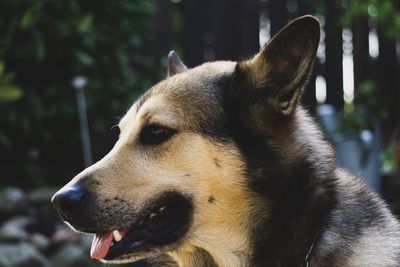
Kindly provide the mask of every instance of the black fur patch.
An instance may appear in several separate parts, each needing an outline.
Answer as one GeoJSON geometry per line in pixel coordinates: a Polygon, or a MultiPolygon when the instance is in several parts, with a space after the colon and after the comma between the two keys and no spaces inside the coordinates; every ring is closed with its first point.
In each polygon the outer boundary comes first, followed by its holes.
{"type": "Polygon", "coordinates": [[[208,199],[208,203],[213,204],[214,204],[216,200],[214,196],[212,195],[210,195],[208,199]]]}
{"type": "Polygon", "coordinates": [[[222,167],[219,159],[215,158],[214,159],[214,163],[217,168],[221,168],[222,167]]]}
{"type": "MultiPolygon", "coordinates": [[[[253,234],[254,245],[255,249],[252,266],[305,266],[304,259],[311,245],[327,219],[330,212],[335,206],[336,202],[334,178],[326,177],[320,181],[320,177],[315,177],[313,169],[319,166],[319,162],[310,162],[308,158],[299,158],[297,165],[288,165],[283,157],[267,144],[273,137],[255,130],[243,124],[243,118],[241,113],[246,107],[246,101],[256,101],[250,96],[246,99],[236,97],[234,92],[248,90],[248,88],[237,88],[237,86],[245,86],[245,83],[238,81],[240,76],[232,79],[229,87],[225,87],[224,106],[226,117],[227,130],[224,134],[237,145],[245,159],[247,168],[248,184],[252,191],[259,193],[265,200],[265,206],[270,208],[272,212],[264,222],[256,227],[253,234]],[[315,192],[323,187],[324,194],[317,196],[315,192]]],[[[281,124],[290,124],[292,117],[282,117],[278,114],[271,114],[271,116],[280,116],[274,120],[281,124]]],[[[305,148],[313,151],[315,147],[305,148]]]]}

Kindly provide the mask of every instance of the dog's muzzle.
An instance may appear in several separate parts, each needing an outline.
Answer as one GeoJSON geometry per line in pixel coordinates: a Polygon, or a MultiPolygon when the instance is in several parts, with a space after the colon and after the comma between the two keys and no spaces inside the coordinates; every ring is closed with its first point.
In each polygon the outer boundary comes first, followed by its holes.
{"type": "Polygon", "coordinates": [[[129,202],[116,196],[112,198],[103,199],[95,192],[89,189],[81,183],[77,183],[59,190],[52,198],[52,204],[62,219],[77,231],[94,234],[91,251],[91,257],[96,260],[115,261],[126,259],[130,257],[134,258],[139,255],[159,253],[161,249],[168,249],[184,237],[188,231],[192,220],[193,206],[191,198],[174,191],[166,191],[146,201],[136,210],[132,209],[134,201],[129,202]],[[122,213],[122,216],[113,216],[118,213],[122,213]]]}

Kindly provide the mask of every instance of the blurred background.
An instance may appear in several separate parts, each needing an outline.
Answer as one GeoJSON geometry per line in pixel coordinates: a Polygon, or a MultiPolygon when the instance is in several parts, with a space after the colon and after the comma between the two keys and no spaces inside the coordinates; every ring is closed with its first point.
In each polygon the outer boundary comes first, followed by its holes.
{"type": "Polygon", "coordinates": [[[313,14],[319,17],[323,30],[313,73],[302,100],[304,104],[315,117],[336,149],[339,164],[364,177],[369,185],[388,201],[395,214],[400,214],[400,4],[397,0],[160,0],[83,1],[72,0],[0,0],[0,267],[43,266],[102,266],[88,259],[90,241],[71,232],[59,220],[50,205],[49,199],[56,190],[84,168],[104,156],[113,147],[119,132],[113,127],[136,98],[153,84],[166,77],[166,56],[171,49],[176,50],[190,68],[203,62],[224,59],[236,60],[245,59],[254,54],[282,27],[292,19],[305,14],[313,14]]]}

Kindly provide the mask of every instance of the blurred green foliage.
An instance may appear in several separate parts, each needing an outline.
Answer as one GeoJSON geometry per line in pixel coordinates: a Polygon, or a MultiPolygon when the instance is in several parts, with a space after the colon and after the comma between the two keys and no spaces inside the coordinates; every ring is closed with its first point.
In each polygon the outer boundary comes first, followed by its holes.
{"type": "Polygon", "coordinates": [[[389,111],[384,98],[380,97],[377,83],[375,81],[367,80],[365,82],[361,83],[358,89],[356,97],[352,103],[345,103],[344,112],[339,121],[338,128],[340,132],[349,132],[360,131],[366,129],[374,129],[375,126],[371,123],[379,121],[379,125],[385,123],[389,118],[389,111]]]}
{"type": "MultiPolygon", "coordinates": [[[[346,27],[351,27],[354,20],[360,17],[368,18],[371,26],[375,27],[378,26],[380,31],[383,35],[378,38],[391,39],[397,39],[400,35],[400,2],[397,0],[345,0],[340,2],[343,6],[343,13],[341,17],[342,24],[346,27]]],[[[388,129],[392,119],[390,115],[390,99],[391,95],[382,94],[382,91],[385,91],[376,76],[374,77],[372,73],[371,76],[364,80],[358,87],[356,96],[353,104],[349,106],[347,110],[351,121],[353,118],[353,123],[362,127],[365,126],[360,125],[361,121],[357,116],[351,117],[352,112],[358,109],[368,110],[376,115],[383,127],[387,127],[388,129]]],[[[373,67],[371,58],[369,64],[373,67]]]]}
{"type": "Polygon", "coordinates": [[[399,0],[346,0],[341,2],[345,3],[344,13],[342,17],[342,22],[349,27],[355,18],[362,16],[369,17],[382,27],[386,36],[390,38],[396,38],[400,36],[400,9],[395,7],[400,5],[399,0]]]}
{"type": "MultiPolygon", "coordinates": [[[[5,66],[3,62],[0,62],[0,103],[10,102],[18,100],[22,95],[22,89],[19,87],[13,84],[14,74],[15,73],[6,73],[5,70],[5,66]]],[[[1,138],[0,141],[1,143],[1,138]]]]}
{"type": "Polygon", "coordinates": [[[140,0],[99,1],[89,0],[85,1],[73,0],[64,1],[46,0],[1,0],[0,5],[0,144],[1,167],[0,182],[17,183],[10,179],[20,179],[23,186],[38,185],[45,183],[59,183],[68,179],[82,168],[78,118],[76,110],[75,93],[70,83],[76,75],[84,75],[88,80],[86,92],[92,139],[101,147],[95,153],[95,158],[101,156],[115,140],[110,140],[106,133],[128,107],[140,91],[149,86],[159,62],[157,58],[152,57],[147,49],[154,7],[152,1],[140,0]]]}
{"type": "Polygon", "coordinates": [[[396,155],[396,147],[395,143],[391,143],[382,151],[381,155],[382,169],[383,173],[395,173],[399,171],[398,159],[396,155]]]}

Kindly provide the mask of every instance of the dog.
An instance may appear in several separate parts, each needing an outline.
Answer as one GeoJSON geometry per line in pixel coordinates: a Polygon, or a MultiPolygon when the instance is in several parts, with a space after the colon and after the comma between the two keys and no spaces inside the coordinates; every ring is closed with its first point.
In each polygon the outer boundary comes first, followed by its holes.
{"type": "Polygon", "coordinates": [[[235,267],[251,266],[260,267],[304,266],[319,267],[338,266],[343,267],[400,266],[400,224],[383,201],[358,178],[336,166],[334,152],[299,100],[310,74],[320,38],[320,24],[314,16],[305,16],[292,21],[276,35],[251,59],[238,62],[220,61],[205,63],[189,70],[174,52],[169,53],[168,77],[154,86],[133,104],[119,123],[120,136],[112,150],[102,159],[80,173],[52,197],[52,202],[62,219],[77,231],[93,234],[91,257],[106,263],[125,263],[146,259],[157,266],[198,267],[202,266],[235,267]]]}

